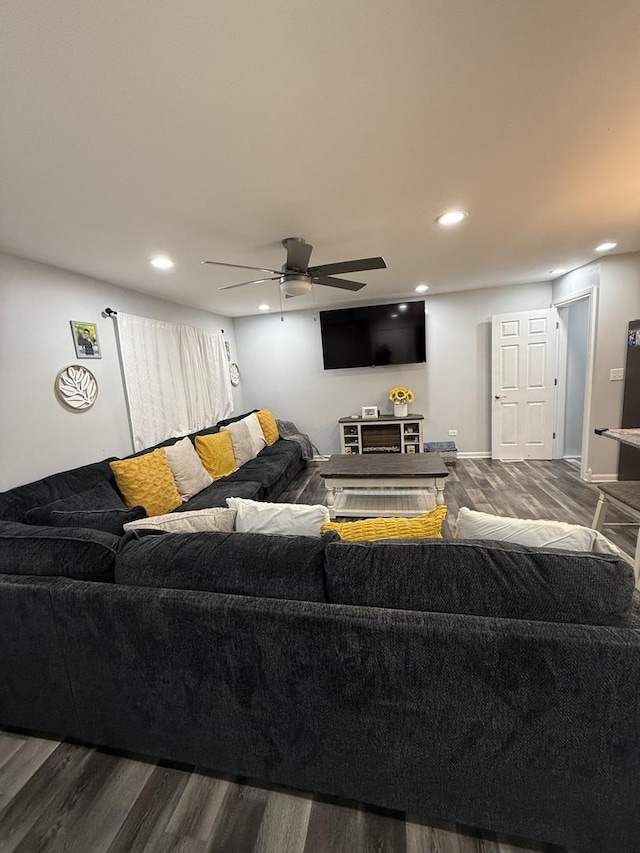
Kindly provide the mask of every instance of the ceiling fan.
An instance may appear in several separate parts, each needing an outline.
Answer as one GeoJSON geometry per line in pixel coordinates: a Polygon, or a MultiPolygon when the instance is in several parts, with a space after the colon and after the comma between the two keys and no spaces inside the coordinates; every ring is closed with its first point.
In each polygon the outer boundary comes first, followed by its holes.
{"type": "Polygon", "coordinates": [[[313,246],[300,237],[288,237],[281,241],[287,252],[286,260],[280,271],[271,269],[206,260],[200,263],[225,266],[242,269],[248,269],[273,274],[268,277],[225,286],[218,289],[223,290],[279,279],[280,290],[288,297],[302,295],[308,292],[314,283],[357,292],[366,285],[362,283],[334,277],[334,275],[376,269],[383,269],[387,266],[382,256],[313,266],[308,265],[313,246]]]}

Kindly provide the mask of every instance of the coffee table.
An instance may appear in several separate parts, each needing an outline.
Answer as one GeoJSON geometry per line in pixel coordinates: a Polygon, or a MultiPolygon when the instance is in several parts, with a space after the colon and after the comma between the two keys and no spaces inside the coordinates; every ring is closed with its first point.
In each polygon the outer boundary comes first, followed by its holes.
{"type": "Polygon", "coordinates": [[[421,454],[347,454],[333,455],[325,462],[320,465],[319,472],[325,483],[327,491],[327,504],[331,518],[352,516],[363,517],[415,516],[424,513],[444,503],[444,487],[449,471],[439,455],[421,454]]]}

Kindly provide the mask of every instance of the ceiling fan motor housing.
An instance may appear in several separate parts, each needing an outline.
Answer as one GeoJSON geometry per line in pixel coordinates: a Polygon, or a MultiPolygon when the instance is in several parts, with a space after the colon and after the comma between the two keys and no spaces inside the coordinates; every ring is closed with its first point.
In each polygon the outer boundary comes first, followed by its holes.
{"type": "Polygon", "coordinates": [[[280,279],[280,290],[287,296],[296,296],[306,294],[311,288],[311,276],[303,274],[283,274],[280,279]]]}

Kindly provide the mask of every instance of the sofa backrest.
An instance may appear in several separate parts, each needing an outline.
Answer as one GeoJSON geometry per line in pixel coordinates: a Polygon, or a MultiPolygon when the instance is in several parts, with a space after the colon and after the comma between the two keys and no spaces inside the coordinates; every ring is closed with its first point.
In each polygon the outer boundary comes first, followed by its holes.
{"type": "Polygon", "coordinates": [[[634,590],[634,576],[630,566],[614,555],[557,551],[488,540],[433,540],[395,542],[357,543],[344,542],[328,545],[325,555],[327,599],[334,603],[543,621],[620,626],[629,624],[634,590]]]}
{"type": "Polygon", "coordinates": [[[54,577],[62,576],[79,580],[112,581],[117,548],[121,537],[108,532],[83,528],[40,526],[4,520],[0,520],[0,574],[54,577]]]}
{"type": "Polygon", "coordinates": [[[0,494],[0,519],[21,522],[25,520],[25,514],[29,509],[47,504],[80,493],[104,481],[114,484],[115,480],[108,464],[118,457],[111,457],[104,460],[59,473],[53,474],[32,483],[16,487],[0,494]]]}
{"type": "Polygon", "coordinates": [[[197,590],[293,600],[326,601],[324,582],[324,552],[328,543],[338,538],[332,533],[322,537],[282,536],[233,532],[168,533],[141,530],[126,535],[117,554],[115,568],[115,583],[138,586],[197,590]]]}

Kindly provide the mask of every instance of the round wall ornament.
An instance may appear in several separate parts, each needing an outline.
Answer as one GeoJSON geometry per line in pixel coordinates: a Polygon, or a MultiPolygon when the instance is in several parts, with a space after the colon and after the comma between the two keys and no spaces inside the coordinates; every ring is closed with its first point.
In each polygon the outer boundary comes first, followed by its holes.
{"type": "Polygon", "coordinates": [[[60,370],[55,379],[54,387],[56,396],[60,403],[70,410],[81,412],[90,409],[96,401],[98,393],[97,381],[92,372],[83,366],[77,365],[71,365],[60,370]]]}
{"type": "Polygon", "coordinates": [[[232,362],[229,366],[230,379],[232,386],[238,386],[240,379],[240,372],[237,364],[232,362]]]}

